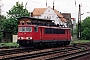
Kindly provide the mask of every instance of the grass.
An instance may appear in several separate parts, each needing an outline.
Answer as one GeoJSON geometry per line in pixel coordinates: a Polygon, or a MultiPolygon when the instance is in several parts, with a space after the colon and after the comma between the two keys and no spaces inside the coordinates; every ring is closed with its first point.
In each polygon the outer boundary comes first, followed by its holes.
{"type": "Polygon", "coordinates": [[[15,47],[19,47],[19,44],[15,43],[0,43],[0,46],[4,46],[15,47]]]}
{"type": "Polygon", "coordinates": [[[71,44],[76,43],[86,43],[90,42],[90,40],[73,40],[72,42],[71,40],[71,44]]]}

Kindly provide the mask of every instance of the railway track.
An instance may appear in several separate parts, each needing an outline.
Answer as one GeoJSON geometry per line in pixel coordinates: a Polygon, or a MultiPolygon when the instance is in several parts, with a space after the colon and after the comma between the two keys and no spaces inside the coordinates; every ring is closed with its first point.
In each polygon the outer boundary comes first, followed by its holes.
{"type": "Polygon", "coordinates": [[[90,54],[90,49],[82,51],[74,51],[76,52],[69,51],[68,53],[60,55],[61,53],[54,55],[54,57],[47,58],[46,60],[56,60],[54,59],[59,60],[72,60],[78,57],[83,56],[89,54],[90,54]]]}
{"type": "Polygon", "coordinates": [[[65,59],[67,60],[75,58],[75,55],[77,57],[81,55],[79,54],[83,55],[88,54],[90,53],[90,46],[87,44],[84,44],[80,45],[76,45],[75,47],[71,46],[63,47],[53,48],[40,50],[34,51],[32,51],[28,49],[27,50],[25,49],[27,51],[21,50],[16,50],[18,51],[14,50],[14,53],[12,50],[12,53],[8,54],[6,51],[3,55],[3,52],[1,56],[0,54],[0,60],[4,59],[8,60],[6,59],[22,59],[20,60],[24,59],[35,60],[43,60],[41,59],[46,60],[53,60],[56,59],[56,60],[60,59],[58,60],[62,59],[66,60],[65,59]]]}
{"type": "Polygon", "coordinates": [[[0,50],[0,56],[3,56],[8,55],[21,53],[34,51],[40,50],[41,49],[36,49],[24,48],[13,48],[9,49],[4,49],[0,50]]]}

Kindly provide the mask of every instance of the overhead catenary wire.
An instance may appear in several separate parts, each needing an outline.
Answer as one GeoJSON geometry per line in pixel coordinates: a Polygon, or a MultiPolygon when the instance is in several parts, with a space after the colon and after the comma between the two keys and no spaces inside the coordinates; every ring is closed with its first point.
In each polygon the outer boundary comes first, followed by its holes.
{"type": "MultiPolygon", "coordinates": [[[[46,2],[45,2],[45,4],[41,3],[39,1],[27,0],[28,2],[27,3],[29,3],[27,5],[30,4],[30,2],[35,3],[40,5],[46,7],[46,2]]],[[[88,5],[85,4],[76,0],[76,4],[77,4],[77,2],[84,5],[84,6],[89,7],[88,5]]],[[[55,6],[55,9],[62,10],[63,12],[69,12],[66,10],[58,8],[58,7],[56,8],[56,6],[55,6]]],[[[58,2],[59,0],[55,0],[54,2],[56,3],[54,5],[57,5],[56,2],[58,2]]],[[[66,5],[70,6],[70,3],[67,2],[67,4],[66,5]]],[[[48,4],[48,0],[47,0],[47,4],[48,4]]],[[[73,13],[73,14],[76,14],[76,13],[73,13]]],[[[51,2],[49,2],[50,4],[51,2]]],[[[58,4],[60,6],[60,4],[58,4]]],[[[46,0],[43,0],[46,1],[46,0]]],[[[53,1],[53,0],[50,1],[53,1]]],[[[30,6],[31,7],[32,5],[30,6]]],[[[61,1],[62,2],[62,1],[61,1]]],[[[53,4],[53,3],[52,3],[53,4]]],[[[9,6],[9,5],[8,6],[9,6]]],[[[11,5],[10,6],[11,6],[11,5]]],[[[48,5],[47,6],[48,6],[48,5]]]]}

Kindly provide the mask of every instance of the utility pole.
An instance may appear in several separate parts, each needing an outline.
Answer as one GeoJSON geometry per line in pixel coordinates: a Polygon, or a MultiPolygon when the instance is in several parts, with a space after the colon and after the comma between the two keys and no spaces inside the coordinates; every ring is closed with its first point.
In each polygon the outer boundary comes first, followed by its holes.
{"type": "Polygon", "coordinates": [[[26,4],[27,6],[28,0],[25,5],[25,10],[26,8],[26,4]]]}
{"type": "Polygon", "coordinates": [[[46,8],[47,6],[47,0],[46,1],[46,8]]]}
{"type": "Polygon", "coordinates": [[[0,6],[0,17],[1,15],[1,4],[0,6]]]}
{"type": "Polygon", "coordinates": [[[78,39],[81,39],[81,5],[79,3],[79,7],[78,18],[78,37],[77,35],[78,39]]]}
{"type": "MultiPolygon", "coordinates": [[[[0,17],[1,15],[1,4],[0,6],[0,17]]],[[[1,0],[0,1],[1,3],[1,0]]]]}
{"type": "Polygon", "coordinates": [[[3,5],[1,2],[1,0],[0,1],[0,18],[1,16],[1,10],[2,12],[1,8],[3,5]]]}

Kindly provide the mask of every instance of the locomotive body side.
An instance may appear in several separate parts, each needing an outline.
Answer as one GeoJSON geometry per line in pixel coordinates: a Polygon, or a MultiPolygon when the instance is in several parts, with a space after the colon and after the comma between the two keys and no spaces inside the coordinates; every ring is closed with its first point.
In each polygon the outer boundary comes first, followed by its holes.
{"type": "Polygon", "coordinates": [[[53,28],[54,27],[48,27],[50,28],[44,27],[46,28],[42,28],[42,32],[43,30],[42,34],[41,38],[42,36],[42,42],[46,42],[50,43],[48,42],[56,44],[68,45],[69,44],[71,40],[71,36],[70,29],[66,28],[61,28],[57,27],[53,28]]]}
{"type": "Polygon", "coordinates": [[[21,31],[18,32],[18,40],[20,45],[24,45],[24,46],[27,46],[28,45],[29,46],[29,45],[39,44],[39,43],[43,43],[44,44],[50,43],[50,44],[62,44],[62,45],[68,45],[70,42],[71,41],[70,29],[67,29],[67,28],[66,29],[65,28],[63,29],[63,28],[57,28],[57,27],[56,28],[53,28],[53,27],[47,27],[47,26],[44,26],[44,27],[43,26],[39,26],[38,27],[36,25],[29,25],[29,26],[19,26],[19,29],[22,28],[22,32],[21,31]],[[24,28],[25,28],[25,29],[24,28]],[[23,29],[24,29],[24,30],[23,29]],[[28,29],[28,30],[27,30],[28,29]]]}
{"type": "Polygon", "coordinates": [[[19,18],[18,29],[18,42],[20,46],[26,46],[41,45],[48,45],[49,46],[54,44],[55,45],[68,45],[69,44],[71,40],[71,36],[70,29],[68,28],[58,27],[60,26],[56,27],[58,26],[50,26],[51,23],[53,23],[49,20],[47,20],[49,21],[40,19],[25,17],[21,17],[23,18],[19,18]],[[37,21],[39,21],[38,23],[37,25],[37,21]],[[48,25],[49,22],[49,27],[48,25]],[[47,22],[47,26],[46,24],[47,22]]]}

